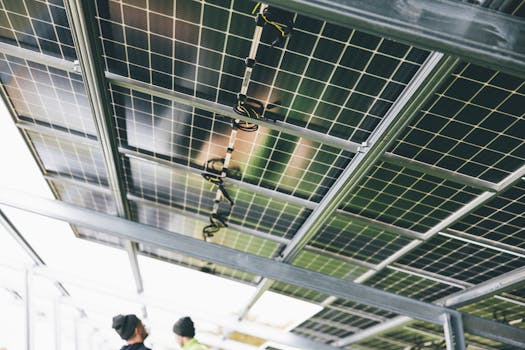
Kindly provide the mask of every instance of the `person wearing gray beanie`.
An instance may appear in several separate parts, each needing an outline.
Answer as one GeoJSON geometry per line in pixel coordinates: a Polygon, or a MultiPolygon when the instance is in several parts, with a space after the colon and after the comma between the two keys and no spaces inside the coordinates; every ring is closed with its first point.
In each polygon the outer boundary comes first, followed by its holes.
{"type": "Polygon", "coordinates": [[[195,331],[194,324],[191,318],[186,316],[181,318],[174,323],[173,327],[173,331],[176,335],[178,345],[184,350],[207,350],[207,347],[198,342],[194,337],[195,335],[195,331]]]}
{"type": "Polygon", "coordinates": [[[152,350],[147,348],[143,343],[146,338],[148,334],[141,320],[134,314],[124,315],[118,315],[112,318],[112,327],[127,344],[122,347],[121,350],[152,350]]]}

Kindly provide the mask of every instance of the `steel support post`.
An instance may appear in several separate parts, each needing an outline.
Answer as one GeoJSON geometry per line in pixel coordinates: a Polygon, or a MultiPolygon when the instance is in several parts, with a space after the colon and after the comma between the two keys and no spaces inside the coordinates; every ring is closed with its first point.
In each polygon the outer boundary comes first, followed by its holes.
{"type": "Polygon", "coordinates": [[[446,346],[447,350],[465,350],[465,342],[463,330],[463,326],[460,313],[453,314],[447,313],[442,315],[443,319],[444,337],[445,335],[446,346]]]}
{"type": "Polygon", "coordinates": [[[34,338],[33,321],[32,298],[32,288],[31,284],[32,278],[31,273],[28,268],[24,272],[24,310],[25,336],[25,346],[26,350],[34,350],[34,338]]]}

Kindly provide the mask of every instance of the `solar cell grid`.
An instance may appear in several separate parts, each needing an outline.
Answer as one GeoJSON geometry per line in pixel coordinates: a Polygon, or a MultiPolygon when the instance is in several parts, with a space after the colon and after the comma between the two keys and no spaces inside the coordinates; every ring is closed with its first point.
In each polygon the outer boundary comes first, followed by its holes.
{"type": "Polygon", "coordinates": [[[353,280],[368,270],[363,267],[357,266],[350,263],[307,251],[303,251],[293,260],[293,265],[325,274],[341,278],[353,280]]]}
{"type": "Polygon", "coordinates": [[[77,57],[63,2],[60,0],[54,1],[25,0],[2,0],[0,3],[0,41],[53,56],[74,61],[77,57]]]}
{"type": "Polygon", "coordinates": [[[82,78],[79,74],[70,73],[29,61],[6,55],[0,53],[0,79],[8,94],[9,98],[20,118],[36,123],[47,124],[47,126],[94,138],[96,131],[89,103],[82,78]]]}
{"type": "Polygon", "coordinates": [[[375,264],[379,263],[409,243],[409,239],[401,236],[380,230],[354,222],[349,218],[342,214],[336,214],[331,217],[321,229],[313,238],[310,244],[315,247],[344,256],[375,264]]]}
{"type": "MultiPolygon", "coordinates": [[[[426,57],[426,52],[397,43],[346,29],[298,15],[280,12],[296,21],[294,36],[286,41],[283,48],[271,47],[272,35],[270,29],[265,29],[257,56],[257,64],[252,76],[248,95],[277,108],[270,108],[268,114],[291,123],[359,142],[364,141],[378,124],[384,114],[426,57]],[[367,72],[360,71],[363,59],[367,72]]],[[[154,2],[149,2],[149,9],[111,1],[98,4],[98,17],[107,68],[112,72],[167,88],[230,105],[234,103],[244,75],[244,59],[248,54],[255,26],[254,17],[250,12],[254,3],[243,1],[228,2],[220,6],[208,2],[204,3],[187,0],[165,8],[154,2]]]]}
{"type": "MultiPolygon", "coordinates": [[[[209,112],[186,106],[131,90],[111,85],[111,92],[119,142],[123,146],[151,152],[158,157],[167,157],[172,161],[201,169],[203,164],[208,160],[224,157],[224,151],[227,147],[231,128],[231,121],[209,112]]],[[[229,176],[267,188],[273,189],[318,202],[342,172],[353,156],[350,152],[340,150],[311,141],[261,127],[256,133],[239,132],[236,139],[229,176]]]]}
{"type": "Polygon", "coordinates": [[[431,302],[461,290],[463,289],[434,281],[433,281],[398,271],[393,271],[387,269],[379,272],[370,279],[365,282],[366,285],[376,288],[402,295],[421,300],[431,302]]]}
{"type": "Polygon", "coordinates": [[[511,302],[504,300],[498,299],[498,297],[492,297],[461,307],[460,310],[480,317],[511,325],[515,327],[525,328],[525,322],[524,318],[525,312],[525,305],[511,302]]]}
{"type": "Polygon", "coordinates": [[[470,234],[477,237],[481,237],[513,246],[525,249],[525,218],[522,213],[525,213],[525,184],[518,183],[482,207],[462,219],[450,228],[458,231],[470,234]]]}
{"type": "Polygon", "coordinates": [[[472,64],[462,64],[437,93],[430,100],[392,149],[394,153],[426,163],[489,181],[498,182],[520,167],[525,161],[525,142],[522,134],[525,127],[525,114],[523,108],[525,101],[524,80],[472,64]]]}
{"type": "MultiPolygon", "coordinates": [[[[213,203],[214,194],[210,189],[210,184],[202,178],[194,174],[183,173],[162,166],[136,159],[130,159],[129,169],[127,169],[126,186],[129,192],[152,201],[172,206],[181,209],[209,216],[213,203]]],[[[301,207],[238,188],[232,185],[226,187],[236,203],[229,218],[229,222],[238,224],[282,237],[291,238],[302,223],[306,218],[310,211],[301,207]]]]}
{"type": "Polygon", "coordinates": [[[378,322],[354,315],[338,310],[325,308],[319,312],[311,319],[304,322],[292,331],[295,333],[300,332],[307,336],[309,331],[320,332],[328,335],[335,336],[336,340],[342,338],[362,329],[375,325],[378,322]]]}
{"type": "Polygon", "coordinates": [[[363,304],[361,304],[348,300],[342,299],[338,299],[332,303],[331,302],[331,306],[348,310],[348,314],[352,312],[352,310],[362,311],[367,314],[371,314],[370,319],[375,316],[377,316],[376,320],[384,320],[387,318],[391,318],[397,315],[389,311],[379,309],[375,307],[363,304]]]}
{"type": "Polygon", "coordinates": [[[73,142],[53,136],[28,132],[29,137],[34,147],[46,170],[56,173],[60,175],[90,183],[99,184],[106,187],[108,186],[108,180],[104,160],[101,150],[90,143],[73,142]]]}
{"type": "Polygon", "coordinates": [[[368,175],[364,177],[352,194],[343,203],[343,210],[423,233],[453,213],[481,193],[481,191],[446,180],[388,163],[380,162],[372,168],[368,175]]]}
{"type": "Polygon", "coordinates": [[[399,264],[413,267],[447,277],[470,283],[477,284],[498,276],[502,274],[523,266],[525,263],[525,259],[486,248],[441,236],[435,236],[399,260],[399,264]]]}
{"type": "Polygon", "coordinates": [[[53,186],[57,191],[61,200],[71,204],[105,213],[111,215],[117,215],[117,211],[115,203],[112,196],[109,193],[92,191],[79,186],[67,185],[56,181],[52,181],[53,186]]]}
{"type": "MultiPolygon", "coordinates": [[[[134,202],[136,209],[136,215],[133,219],[138,222],[166,230],[200,239],[202,236],[202,227],[205,223],[201,220],[197,220],[184,215],[148,204],[134,202]]],[[[279,244],[274,242],[226,228],[220,233],[208,239],[209,242],[226,246],[235,249],[270,258],[274,256],[279,248],[279,244]]]]}
{"type": "Polygon", "coordinates": [[[285,295],[307,301],[316,303],[320,303],[329,297],[328,295],[315,291],[310,290],[305,288],[298,287],[288,284],[281,282],[276,281],[272,285],[270,289],[274,292],[280,293],[285,295]]]}

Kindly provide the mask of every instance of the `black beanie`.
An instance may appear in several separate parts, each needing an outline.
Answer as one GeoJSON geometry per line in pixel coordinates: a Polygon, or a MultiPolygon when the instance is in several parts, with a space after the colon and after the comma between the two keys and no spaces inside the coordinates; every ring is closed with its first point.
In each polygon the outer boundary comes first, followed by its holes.
{"type": "Polygon", "coordinates": [[[113,317],[112,328],[116,330],[116,331],[124,341],[132,337],[134,333],[134,329],[137,327],[139,320],[135,314],[131,314],[129,315],[118,315],[113,317]]]}
{"type": "Polygon", "coordinates": [[[173,328],[173,332],[178,335],[181,336],[192,338],[195,336],[195,330],[193,322],[190,317],[182,317],[174,324],[173,328]]]}

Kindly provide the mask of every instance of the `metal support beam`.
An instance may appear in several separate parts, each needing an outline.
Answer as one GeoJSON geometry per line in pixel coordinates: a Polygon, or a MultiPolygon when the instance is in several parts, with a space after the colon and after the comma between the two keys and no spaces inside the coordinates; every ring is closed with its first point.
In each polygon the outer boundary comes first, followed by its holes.
{"type": "Polygon", "coordinates": [[[41,64],[47,66],[66,71],[72,73],[80,73],[80,67],[78,63],[62,59],[52,56],[41,53],[33,50],[27,49],[13,45],[2,42],[0,42],[0,52],[10,56],[16,57],[41,64]]]}
{"type": "Polygon", "coordinates": [[[525,267],[521,267],[521,268],[514,270],[487,281],[471,287],[467,289],[436,301],[436,304],[442,305],[448,307],[459,307],[468,303],[471,303],[482,298],[488,297],[497,293],[500,293],[506,290],[518,288],[525,283],[525,267]]]}
{"type": "Polygon", "coordinates": [[[497,191],[497,184],[459,173],[435,166],[430,165],[419,161],[403,157],[387,151],[381,158],[382,161],[397,165],[420,172],[431,175],[457,183],[485,191],[489,191],[493,192],[497,191]]]}
{"type": "MultiPolygon", "coordinates": [[[[525,267],[507,273],[465,290],[440,299],[433,303],[449,307],[459,307],[465,304],[470,303],[482,298],[511,289],[518,288],[525,283],[525,267]]],[[[334,343],[335,346],[346,346],[366,339],[391,330],[406,324],[413,320],[408,317],[404,316],[400,316],[366,329],[361,332],[342,339],[334,343]]],[[[481,336],[495,340],[496,334],[491,335],[485,334],[481,336]]],[[[480,334],[470,331],[469,333],[480,335],[480,334]]],[[[506,343],[510,343],[507,341],[497,340],[506,343]]],[[[511,338],[510,342],[514,341],[511,338]]]]}
{"type": "MultiPolygon", "coordinates": [[[[238,119],[239,115],[235,113],[231,107],[200,98],[194,97],[168,89],[139,81],[108,72],[105,73],[106,77],[112,84],[137,91],[147,94],[204,110],[234,119],[238,119]]],[[[359,152],[360,144],[297,126],[279,121],[268,121],[257,119],[252,121],[261,126],[273,130],[282,132],[291,135],[307,139],[354,153],[359,152]]]]}
{"type": "MultiPolygon", "coordinates": [[[[0,208],[0,223],[4,228],[29,256],[33,261],[35,265],[40,266],[46,266],[45,262],[18,230],[0,208]]],[[[69,296],[69,294],[62,284],[58,283],[56,285],[60,292],[64,296],[69,296]]]]}
{"type": "Polygon", "coordinates": [[[30,272],[27,268],[24,272],[24,312],[25,334],[25,346],[26,350],[33,350],[34,348],[33,325],[32,298],[31,281],[32,277],[30,272]]]}
{"type": "MultiPolygon", "coordinates": [[[[127,219],[131,219],[131,212],[126,197],[126,190],[123,181],[123,168],[118,151],[113,122],[111,104],[104,75],[104,64],[101,58],[102,49],[97,35],[98,31],[93,6],[79,0],[69,0],[64,2],[70,25],[73,38],[78,54],[83,78],[93,114],[98,136],[104,159],[110,187],[113,192],[118,215],[127,219]]],[[[141,294],[143,290],[143,284],[136,256],[136,244],[131,241],[125,241],[124,245],[128,254],[131,268],[135,282],[137,293],[141,294]]],[[[142,316],[147,317],[145,308],[142,316]]]]}
{"type": "Polygon", "coordinates": [[[361,303],[370,305],[396,313],[401,313],[425,321],[438,324],[442,323],[440,316],[446,312],[452,313],[456,311],[383,291],[301,268],[285,263],[221,246],[212,244],[180,234],[152,227],[65,203],[29,195],[8,189],[1,189],[0,194],[0,203],[45,216],[68,222],[118,237],[169,250],[188,256],[219,264],[305,288],[361,303]]]}
{"type": "Polygon", "coordinates": [[[525,348],[525,330],[523,329],[496,322],[468,314],[463,313],[462,318],[464,329],[466,333],[471,333],[475,335],[507,344],[523,349],[525,348]],[[471,331],[475,329],[475,333],[471,331]]]}
{"type": "Polygon", "coordinates": [[[521,258],[525,258],[525,249],[518,247],[512,246],[496,241],[491,240],[480,236],[476,236],[463,232],[458,231],[450,228],[446,228],[445,232],[439,232],[438,234],[442,236],[451,238],[482,247],[498,251],[507,254],[513,255],[521,258]]]}
{"type": "Polygon", "coordinates": [[[439,51],[449,55],[457,56],[468,61],[525,78],[525,20],[460,2],[443,0],[397,0],[385,7],[384,1],[374,0],[364,2],[359,0],[336,0],[328,2],[321,0],[271,0],[267,2],[288,10],[323,19],[330,22],[431,50],[439,51]]]}
{"type": "Polygon", "coordinates": [[[443,317],[444,323],[443,327],[447,350],[465,350],[465,342],[462,323],[461,316],[454,317],[449,314],[444,314],[443,317]]]}

